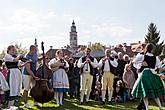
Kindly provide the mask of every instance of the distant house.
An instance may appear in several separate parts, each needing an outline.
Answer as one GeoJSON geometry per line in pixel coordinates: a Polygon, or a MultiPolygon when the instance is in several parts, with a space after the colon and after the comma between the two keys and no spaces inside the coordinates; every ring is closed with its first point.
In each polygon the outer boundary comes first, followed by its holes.
{"type": "MultiPolygon", "coordinates": [[[[47,56],[51,59],[55,57],[56,51],[60,49],[49,49],[46,53],[46,57],[47,56]]],[[[63,51],[64,55],[66,55],[71,56],[73,53],[67,49],[61,49],[63,51]]]]}
{"type": "Polygon", "coordinates": [[[139,43],[131,43],[130,46],[131,44],[131,49],[135,55],[140,52],[142,51],[143,47],[144,44],[145,46],[145,43],[141,43],[141,41],[137,42],[139,43]]]}
{"type": "MultiPolygon", "coordinates": [[[[105,53],[104,55],[104,51],[91,51],[91,56],[96,57],[94,58],[99,58],[104,57],[105,53]]],[[[72,56],[77,59],[85,55],[85,53],[81,52],[78,53],[74,55],[72,56]]]]}
{"type": "Polygon", "coordinates": [[[125,42],[123,45],[121,44],[118,45],[113,48],[113,50],[114,50],[118,53],[119,52],[123,52],[121,53],[126,54],[130,56],[131,57],[135,56],[134,55],[133,50],[132,52],[131,46],[127,46],[125,42]]]}

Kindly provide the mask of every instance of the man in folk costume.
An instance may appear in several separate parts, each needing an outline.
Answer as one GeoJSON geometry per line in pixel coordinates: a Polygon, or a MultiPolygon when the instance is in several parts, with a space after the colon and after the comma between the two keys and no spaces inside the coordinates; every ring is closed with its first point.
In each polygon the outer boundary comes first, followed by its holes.
{"type": "Polygon", "coordinates": [[[160,110],[162,110],[161,101],[160,103],[159,97],[165,95],[165,92],[164,87],[162,81],[158,75],[156,74],[155,69],[160,68],[160,62],[159,58],[155,56],[152,54],[153,46],[153,45],[149,43],[149,44],[146,45],[144,55],[139,55],[139,57],[136,57],[136,59],[134,61],[135,64],[138,64],[134,66],[141,71],[138,78],[135,83],[132,91],[132,95],[135,97],[139,98],[143,98],[143,100],[145,104],[146,110],[148,110],[148,98],[152,98],[155,99],[156,102],[159,107],[160,110]]]}
{"type": "Polygon", "coordinates": [[[86,101],[88,104],[90,94],[91,92],[91,88],[93,80],[93,76],[94,72],[93,73],[93,68],[97,68],[98,64],[97,60],[90,55],[91,50],[90,48],[86,48],[86,55],[80,58],[78,62],[78,67],[81,68],[80,83],[80,102],[81,106],[83,103],[85,92],[86,94],[86,101]]]}
{"type": "MultiPolygon", "coordinates": [[[[23,70],[23,81],[24,91],[23,96],[25,105],[24,103],[24,107],[27,108],[32,108],[28,105],[27,100],[28,96],[28,92],[31,88],[31,83],[33,87],[35,84],[35,80],[38,79],[39,79],[39,78],[35,76],[37,65],[38,57],[37,59],[36,47],[33,45],[30,46],[30,50],[29,52],[26,56],[27,59],[33,61],[26,64],[24,69],[23,70]]],[[[38,105],[38,103],[36,102],[34,102],[34,105],[38,105]]]]}
{"type": "Polygon", "coordinates": [[[118,65],[117,61],[116,59],[111,57],[111,52],[109,49],[105,50],[105,57],[100,60],[99,64],[99,68],[103,69],[102,70],[102,75],[103,73],[101,81],[102,85],[102,101],[101,103],[102,105],[105,104],[105,97],[106,91],[108,88],[108,100],[109,104],[112,104],[111,100],[113,92],[113,84],[114,76],[115,72],[114,74],[114,70],[118,65]]]}

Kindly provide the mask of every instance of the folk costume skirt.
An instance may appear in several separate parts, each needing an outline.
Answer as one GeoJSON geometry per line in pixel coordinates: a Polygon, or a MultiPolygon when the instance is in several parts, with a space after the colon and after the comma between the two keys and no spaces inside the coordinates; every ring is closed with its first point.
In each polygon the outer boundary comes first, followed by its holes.
{"type": "Polygon", "coordinates": [[[8,83],[10,90],[6,92],[6,100],[15,100],[19,95],[20,97],[20,95],[22,88],[22,76],[21,71],[17,68],[12,68],[14,69],[9,69],[7,75],[6,79],[8,83]]]}
{"type": "Polygon", "coordinates": [[[140,74],[134,85],[132,92],[132,94],[134,97],[141,98],[147,97],[148,98],[155,98],[165,95],[165,91],[162,81],[159,76],[155,74],[149,69],[144,69],[140,74]]]}
{"type": "Polygon", "coordinates": [[[60,69],[56,70],[53,74],[53,88],[55,92],[68,92],[69,90],[69,82],[68,77],[64,69],[60,69]]]}

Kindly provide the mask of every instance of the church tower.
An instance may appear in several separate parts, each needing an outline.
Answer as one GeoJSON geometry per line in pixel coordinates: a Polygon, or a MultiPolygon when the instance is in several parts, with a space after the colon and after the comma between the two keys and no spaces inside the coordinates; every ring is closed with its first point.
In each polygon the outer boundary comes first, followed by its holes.
{"type": "Polygon", "coordinates": [[[71,28],[70,37],[70,47],[73,48],[77,47],[77,41],[78,43],[77,36],[76,28],[75,24],[74,20],[73,20],[71,28]]]}
{"type": "Polygon", "coordinates": [[[35,38],[35,41],[34,46],[35,44],[37,51],[37,55],[39,52],[37,41],[37,38],[35,38]]]}

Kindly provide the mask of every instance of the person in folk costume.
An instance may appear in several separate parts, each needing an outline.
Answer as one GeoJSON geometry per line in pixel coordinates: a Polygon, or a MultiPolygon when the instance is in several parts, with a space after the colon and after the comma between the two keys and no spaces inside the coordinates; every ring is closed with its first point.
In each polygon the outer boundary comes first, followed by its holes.
{"type": "Polygon", "coordinates": [[[6,96],[7,94],[6,100],[8,100],[8,108],[11,108],[9,107],[14,106],[14,103],[18,96],[20,96],[21,91],[22,87],[22,75],[20,69],[19,71],[19,66],[22,66],[20,65],[19,64],[19,60],[24,56],[20,55],[16,56],[16,49],[13,45],[9,45],[11,46],[8,46],[7,50],[7,54],[4,56],[4,60],[7,67],[8,71],[6,79],[10,88],[11,89],[7,92],[6,96]]]}
{"type": "MultiPolygon", "coordinates": [[[[28,105],[27,100],[28,96],[28,92],[31,88],[31,84],[33,88],[34,85],[35,87],[35,80],[39,79],[40,78],[36,77],[35,72],[36,74],[37,63],[38,59],[36,51],[37,51],[35,46],[33,45],[31,45],[29,49],[29,53],[26,55],[26,59],[29,60],[33,61],[28,63],[25,65],[25,68],[23,68],[23,77],[22,75],[23,79],[23,83],[24,91],[23,93],[24,105],[25,108],[32,108],[28,105]]],[[[36,102],[34,102],[34,105],[36,106],[39,104],[36,102]]]]}
{"type": "MultiPolygon", "coordinates": [[[[139,69],[135,68],[140,66],[141,68],[141,63],[138,63],[136,60],[138,59],[136,58],[143,57],[144,53],[145,55],[144,51],[145,53],[145,48],[146,44],[142,43],[144,44],[140,44],[141,49],[140,53],[138,53],[135,57],[132,62],[133,67],[136,69],[137,73],[137,79],[139,77],[141,72],[140,67],[139,69]]],[[[146,110],[145,104],[144,103],[143,98],[141,98],[139,103],[137,107],[138,110],[146,110]]]]}
{"type": "Polygon", "coordinates": [[[99,64],[99,68],[103,69],[102,70],[102,75],[103,73],[101,81],[102,85],[102,101],[101,103],[102,105],[105,104],[105,99],[106,91],[108,88],[108,103],[111,104],[112,104],[111,99],[112,99],[113,89],[114,72],[114,67],[115,69],[118,65],[117,61],[116,59],[111,57],[111,51],[108,49],[106,49],[105,52],[105,57],[100,60],[99,64]]]}
{"type": "Polygon", "coordinates": [[[137,69],[141,70],[141,73],[140,73],[138,78],[135,83],[132,92],[132,94],[134,97],[143,98],[144,103],[146,108],[146,110],[148,110],[148,98],[154,98],[159,107],[160,110],[162,110],[161,101],[160,103],[159,97],[165,95],[165,92],[164,87],[162,81],[158,75],[156,75],[155,69],[158,68],[160,68],[160,62],[159,58],[155,56],[152,54],[153,46],[152,44],[148,43],[145,48],[145,53],[143,55],[139,55],[134,61],[134,63],[136,63],[139,65],[134,65],[137,69]]]}
{"type": "Polygon", "coordinates": [[[81,69],[80,78],[80,105],[81,105],[85,104],[83,103],[84,99],[84,95],[86,94],[86,103],[88,103],[91,91],[92,84],[93,80],[93,75],[94,73],[93,68],[97,68],[98,64],[97,60],[90,55],[91,51],[91,49],[90,48],[86,48],[85,52],[86,50],[85,56],[83,56],[78,60],[78,64],[77,64],[80,69],[81,69]]]}
{"type": "Polygon", "coordinates": [[[69,65],[67,61],[65,60],[64,59],[62,50],[57,50],[56,53],[56,57],[50,60],[49,65],[52,71],[54,71],[53,76],[53,88],[55,93],[55,97],[57,105],[63,105],[63,101],[62,103],[63,98],[63,94],[64,92],[68,92],[69,90],[69,82],[68,77],[66,73],[66,70],[65,69],[69,68],[69,65]]]}
{"type": "Polygon", "coordinates": [[[0,61],[0,109],[1,109],[3,105],[2,105],[4,101],[5,97],[5,92],[9,90],[9,87],[5,77],[4,76],[2,72],[3,65],[3,61],[1,59],[0,61]]]}

